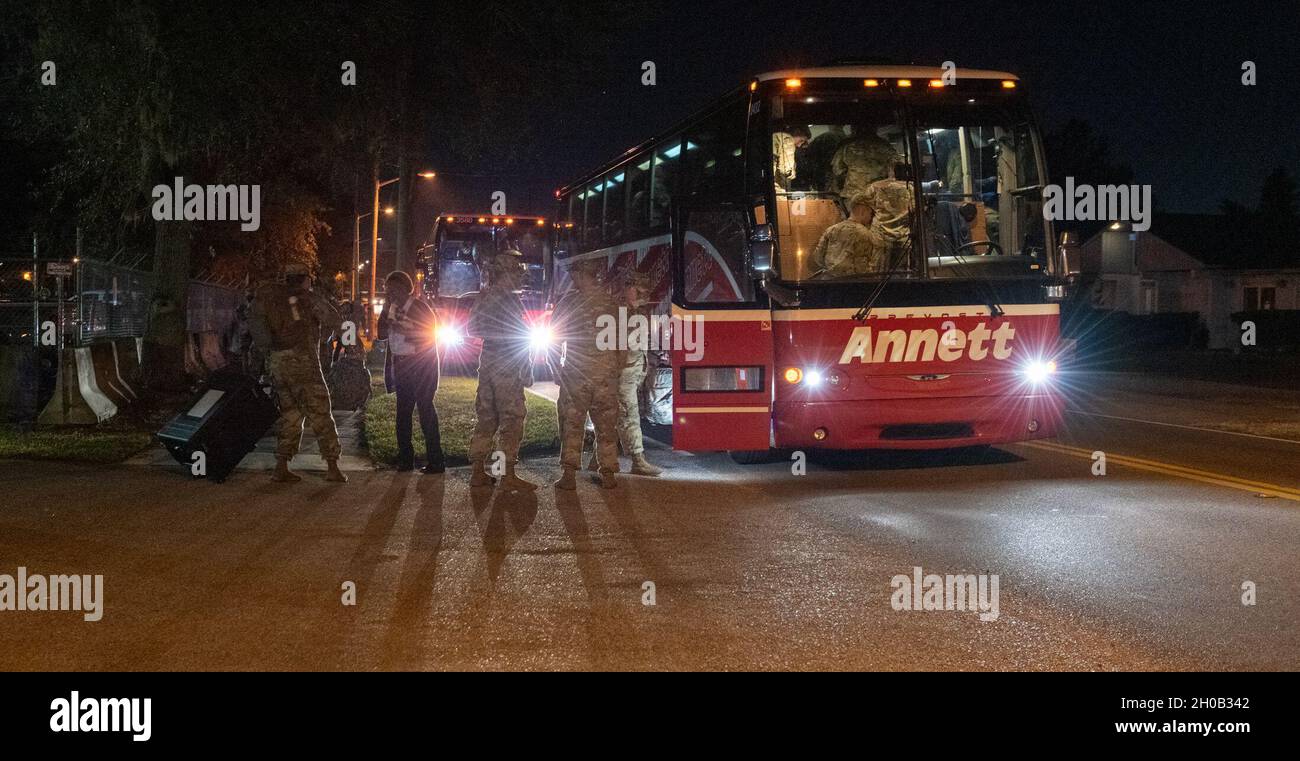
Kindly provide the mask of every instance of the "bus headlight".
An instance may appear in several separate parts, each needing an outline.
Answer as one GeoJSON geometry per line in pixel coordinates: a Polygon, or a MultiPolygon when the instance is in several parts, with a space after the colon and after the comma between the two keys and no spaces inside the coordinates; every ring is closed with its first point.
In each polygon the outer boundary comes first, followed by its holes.
{"type": "Polygon", "coordinates": [[[553,334],[551,328],[546,325],[534,325],[530,331],[530,342],[531,348],[535,351],[540,351],[549,348],[553,342],[553,334]]]}
{"type": "Polygon", "coordinates": [[[460,329],[453,325],[446,325],[437,327],[436,334],[436,340],[439,345],[452,347],[460,345],[464,341],[464,337],[460,329]]]}
{"type": "Polygon", "coordinates": [[[1029,382],[1035,385],[1039,385],[1048,382],[1056,372],[1057,368],[1057,363],[1053,360],[1033,360],[1023,367],[1022,371],[1029,382]]]}
{"type": "Polygon", "coordinates": [[[807,387],[816,387],[822,384],[824,380],[824,376],[822,372],[816,369],[810,369],[806,370],[796,367],[790,367],[785,370],[783,375],[785,380],[792,385],[797,385],[801,384],[807,387]]]}

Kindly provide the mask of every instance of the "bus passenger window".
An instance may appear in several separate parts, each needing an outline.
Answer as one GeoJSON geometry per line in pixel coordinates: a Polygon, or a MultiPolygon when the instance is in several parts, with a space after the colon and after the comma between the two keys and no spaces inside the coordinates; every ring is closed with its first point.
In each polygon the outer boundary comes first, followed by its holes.
{"type": "Polygon", "coordinates": [[[634,160],[626,169],[628,202],[627,215],[627,230],[629,238],[634,238],[644,233],[649,225],[650,193],[650,172],[651,158],[647,155],[634,160]]]}
{"type": "Polygon", "coordinates": [[[599,180],[589,185],[586,194],[586,224],[584,236],[584,245],[587,250],[599,248],[603,245],[603,236],[602,223],[604,207],[604,182],[599,180]]]}
{"type": "Polygon", "coordinates": [[[605,185],[605,229],[604,240],[609,243],[620,241],[624,234],[626,175],[625,171],[620,169],[608,174],[605,185]]]}
{"type": "Polygon", "coordinates": [[[674,185],[680,164],[681,142],[670,142],[656,151],[652,169],[650,194],[651,198],[650,223],[651,228],[667,227],[670,211],[674,185]]]}

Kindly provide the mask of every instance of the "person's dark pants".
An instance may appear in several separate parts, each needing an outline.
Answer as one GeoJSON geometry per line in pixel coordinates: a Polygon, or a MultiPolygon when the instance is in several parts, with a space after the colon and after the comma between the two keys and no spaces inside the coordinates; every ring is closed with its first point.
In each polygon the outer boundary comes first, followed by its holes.
{"type": "Polygon", "coordinates": [[[443,465],[443,455],[440,440],[439,421],[433,400],[438,386],[438,368],[436,355],[426,356],[393,356],[396,398],[396,431],[399,464],[410,465],[414,463],[412,412],[418,412],[422,432],[425,438],[428,465],[443,465]]]}

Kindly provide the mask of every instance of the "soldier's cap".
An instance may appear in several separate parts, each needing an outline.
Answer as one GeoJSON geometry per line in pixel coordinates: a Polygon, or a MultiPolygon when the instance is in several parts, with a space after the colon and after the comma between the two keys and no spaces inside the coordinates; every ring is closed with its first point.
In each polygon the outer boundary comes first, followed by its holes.
{"type": "Polygon", "coordinates": [[[288,262],[283,266],[282,271],[283,275],[287,277],[292,276],[310,276],[310,268],[305,264],[298,262],[288,262]]]}
{"type": "Polygon", "coordinates": [[[851,197],[850,204],[850,208],[860,205],[864,205],[874,209],[875,207],[874,200],[876,195],[866,192],[860,192],[851,197]]]}

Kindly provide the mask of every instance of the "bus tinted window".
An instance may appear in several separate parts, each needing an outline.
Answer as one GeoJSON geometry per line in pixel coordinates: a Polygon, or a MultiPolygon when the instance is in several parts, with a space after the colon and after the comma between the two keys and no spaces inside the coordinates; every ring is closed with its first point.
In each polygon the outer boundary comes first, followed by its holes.
{"type": "Polygon", "coordinates": [[[605,188],[605,233],[604,237],[607,242],[615,242],[621,240],[625,234],[626,192],[626,182],[627,178],[625,170],[620,169],[609,173],[606,177],[605,188]]]}
{"type": "Polygon", "coordinates": [[[604,180],[597,180],[589,185],[586,192],[585,205],[586,210],[585,219],[585,229],[583,239],[584,246],[589,249],[600,248],[603,244],[603,230],[602,225],[604,206],[604,180]]]}
{"type": "Polygon", "coordinates": [[[743,191],[743,147],[746,123],[747,101],[739,101],[724,108],[688,133],[686,196],[705,201],[731,201],[743,191]]]}
{"type": "Polygon", "coordinates": [[[645,233],[649,225],[650,199],[650,174],[651,157],[647,154],[633,160],[626,168],[628,201],[627,216],[627,232],[629,237],[636,237],[645,233]]]}
{"type": "Polygon", "coordinates": [[[655,152],[652,170],[650,224],[652,228],[667,227],[670,207],[676,180],[681,162],[681,145],[679,141],[671,141],[659,147],[655,152]]]}

